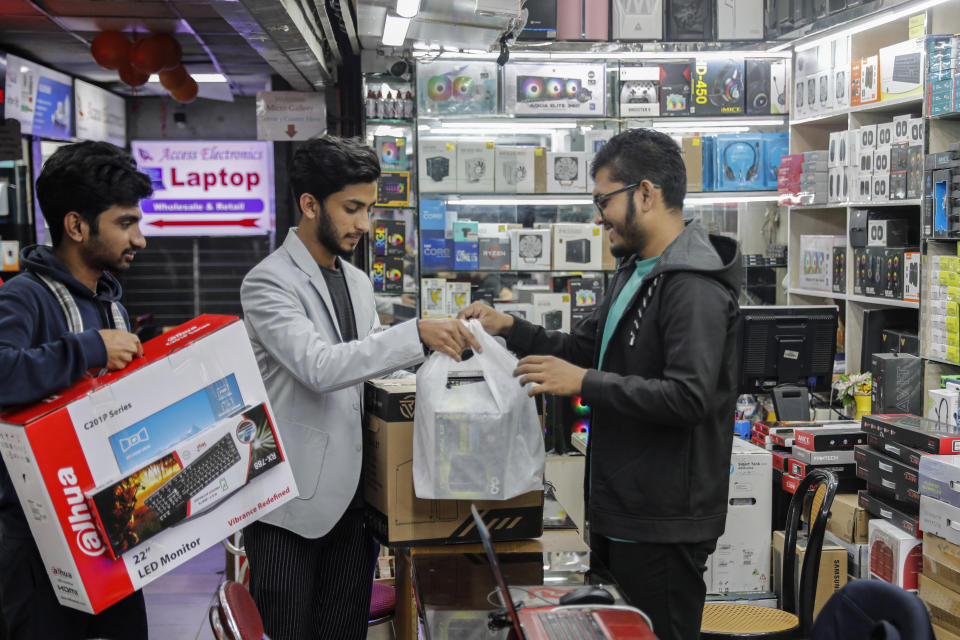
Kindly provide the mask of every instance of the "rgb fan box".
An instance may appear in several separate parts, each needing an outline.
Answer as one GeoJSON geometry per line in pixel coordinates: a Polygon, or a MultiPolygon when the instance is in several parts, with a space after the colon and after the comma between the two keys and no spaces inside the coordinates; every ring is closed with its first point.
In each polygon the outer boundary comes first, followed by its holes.
{"type": "Polygon", "coordinates": [[[220,409],[238,418],[242,408],[262,405],[268,420],[273,421],[264,385],[243,323],[233,316],[203,315],[143,344],[144,354],[125,369],[84,380],[34,405],[12,409],[0,414],[0,450],[60,604],[93,614],[101,611],[295,497],[297,490],[286,452],[279,437],[275,437],[276,465],[215,504],[212,509],[153,535],[145,544],[126,537],[129,548],[117,559],[111,559],[110,543],[106,541],[85,498],[86,493],[110,484],[159,459],[216,423],[220,409]]]}
{"type": "Polygon", "coordinates": [[[520,116],[568,116],[602,117],[606,115],[606,68],[604,63],[564,63],[556,64],[510,63],[504,66],[505,112],[520,116]]]}
{"type": "Polygon", "coordinates": [[[375,256],[402,256],[406,253],[405,240],[406,225],[403,220],[379,219],[374,221],[372,239],[375,256]]]}
{"type": "Polygon", "coordinates": [[[382,171],[381,175],[378,181],[377,200],[376,205],[386,207],[398,207],[409,206],[410,200],[410,173],[407,171],[382,171]]]}

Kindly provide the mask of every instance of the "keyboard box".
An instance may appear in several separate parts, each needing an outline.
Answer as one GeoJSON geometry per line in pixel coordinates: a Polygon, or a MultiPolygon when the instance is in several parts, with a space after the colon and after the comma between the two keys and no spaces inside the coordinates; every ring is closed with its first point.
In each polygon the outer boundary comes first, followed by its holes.
{"type": "Polygon", "coordinates": [[[543,491],[533,491],[505,501],[486,501],[422,499],[415,496],[413,482],[413,437],[416,385],[414,378],[369,380],[364,384],[365,408],[363,479],[367,520],[379,540],[386,544],[403,546],[433,544],[475,543],[480,541],[470,511],[471,502],[475,503],[488,526],[493,540],[515,540],[541,537],[543,530],[543,491]]]}
{"type": "MultiPolygon", "coordinates": [[[[273,429],[272,411],[243,322],[232,316],[203,315],[144,344],[144,354],[125,369],[88,379],[30,406],[11,408],[0,415],[0,448],[58,600],[62,605],[96,614],[295,497],[298,493],[285,449],[273,429]],[[151,536],[146,542],[128,539],[129,548],[114,560],[85,495],[95,489],[117,481],[183,447],[215,424],[226,430],[230,417],[255,410],[259,404],[263,407],[259,426],[270,424],[278,463],[205,510],[151,536]]],[[[148,508],[138,498],[133,513],[134,520],[148,508]]],[[[247,439],[251,427],[245,423],[240,431],[247,439]]]]}

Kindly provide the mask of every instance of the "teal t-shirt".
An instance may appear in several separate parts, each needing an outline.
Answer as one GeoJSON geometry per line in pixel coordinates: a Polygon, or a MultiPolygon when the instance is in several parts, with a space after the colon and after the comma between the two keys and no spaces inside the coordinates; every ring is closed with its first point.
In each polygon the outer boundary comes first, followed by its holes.
{"type": "MultiPolygon", "coordinates": [[[[654,268],[659,256],[643,260],[638,260],[635,264],[635,269],[630,278],[621,289],[617,297],[611,305],[607,316],[601,343],[598,365],[598,369],[601,368],[609,341],[626,308],[640,287],[644,278],[654,268]]],[[[634,542],[636,541],[606,536],[611,540],[619,542],[634,542]]],[[[592,475],[592,457],[591,459],[591,477],[592,475]]]]}

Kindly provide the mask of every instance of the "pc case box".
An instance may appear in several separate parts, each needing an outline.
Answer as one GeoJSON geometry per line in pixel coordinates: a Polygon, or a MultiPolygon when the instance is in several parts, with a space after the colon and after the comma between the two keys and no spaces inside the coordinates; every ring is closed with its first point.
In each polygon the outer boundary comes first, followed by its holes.
{"type": "MultiPolygon", "coordinates": [[[[365,409],[363,479],[367,519],[380,541],[392,545],[475,543],[480,541],[472,520],[469,500],[431,500],[416,498],[413,486],[413,425],[416,395],[415,379],[374,379],[365,383],[365,409]]],[[[543,491],[534,491],[506,501],[475,501],[477,508],[483,513],[494,540],[514,540],[540,537],[543,532],[543,491]]]]}
{"type": "Polygon", "coordinates": [[[712,593],[745,592],[764,592],[770,588],[771,547],[768,533],[772,515],[772,495],[770,489],[772,481],[772,456],[770,452],[735,437],[733,444],[729,481],[729,493],[726,530],[717,542],[716,550],[708,561],[713,567],[711,583],[707,583],[707,592],[712,593]]]}
{"type": "MultiPolygon", "coordinates": [[[[60,604],[94,614],[101,611],[298,495],[290,459],[302,469],[311,466],[304,453],[284,450],[244,325],[236,317],[203,315],[143,345],[145,354],[123,370],[85,380],[32,406],[11,409],[0,415],[0,449],[60,604]],[[185,505],[187,518],[172,528],[162,529],[143,544],[128,536],[129,548],[112,560],[105,536],[95,522],[96,503],[84,497],[178,450],[212,432],[214,428],[229,429],[256,448],[273,440],[275,456],[264,464],[275,465],[256,477],[249,466],[246,484],[222,486],[215,479],[185,505]],[[230,422],[262,404],[261,420],[251,428],[246,419],[230,422]],[[209,496],[207,489],[223,489],[228,495],[209,496]],[[202,496],[214,498],[211,504],[198,504],[202,496]]],[[[136,494],[133,522],[153,514],[136,494]]]]}
{"type": "Polygon", "coordinates": [[[633,0],[612,0],[612,39],[624,41],[637,40],[654,40],[658,41],[663,39],[663,8],[661,0],[651,0],[647,2],[637,2],[633,0]]]}
{"type": "Polygon", "coordinates": [[[558,270],[588,271],[601,269],[602,227],[588,223],[557,223],[552,225],[553,239],[553,269],[558,270]]]}

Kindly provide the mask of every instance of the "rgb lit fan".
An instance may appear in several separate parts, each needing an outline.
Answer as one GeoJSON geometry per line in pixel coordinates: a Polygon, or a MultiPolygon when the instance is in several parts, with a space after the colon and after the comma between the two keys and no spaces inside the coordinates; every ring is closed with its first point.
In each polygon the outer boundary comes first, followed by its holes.
{"type": "Polygon", "coordinates": [[[520,97],[525,100],[536,100],[542,98],[544,94],[544,88],[542,79],[538,77],[524,76],[518,77],[519,93],[520,97]]]}
{"type": "Polygon", "coordinates": [[[565,85],[566,97],[571,98],[576,98],[580,92],[581,84],[580,80],[576,79],[567,79],[565,85]]]}
{"type": "Polygon", "coordinates": [[[399,152],[395,142],[386,142],[381,145],[380,154],[382,163],[387,164],[396,164],[399,160],[399,152]]]}
{"type": "Polygon", "coordinates": [[[429,80],[427,85],[428,91],[428,95],[433,101],[442,102],[450,99],[453,91],[453,84],[449,78],[445,76],[432,76],[429,80]]]}
{"type": "Polygon", "coordinates": [[[400,233],[395,233],[389,236],[389,244],[395,247],[402,246],[404,241],[404,236],[400,233]]]}
{"type": "Polygon", "coordinates": [[[565,88],[565,84],[563,80],[558,78],[552,78],[546,81],[546,86],[547,98],[556,99],[563,97],[565,88]]]}
{"type": "Polygon", "coordinates": [[[393,268],[395,269],[390,269],[388,273],[387,272],[387,277],[390,281],[395,282],[402,278],[402,273],[399,269],[393,268]]]}
{"type": "Polygon", "coordinates": [[[472,78],[468,77],[457,77],[453,82],[453,98],[460,100],[467,100],[471,98],[474,92],[474,82],[472,78]]]}

